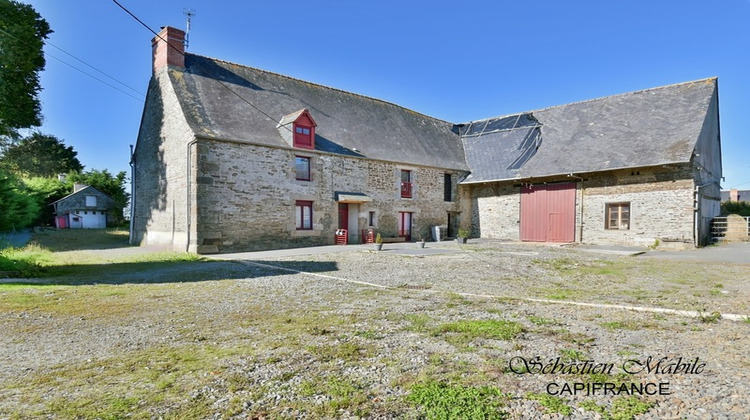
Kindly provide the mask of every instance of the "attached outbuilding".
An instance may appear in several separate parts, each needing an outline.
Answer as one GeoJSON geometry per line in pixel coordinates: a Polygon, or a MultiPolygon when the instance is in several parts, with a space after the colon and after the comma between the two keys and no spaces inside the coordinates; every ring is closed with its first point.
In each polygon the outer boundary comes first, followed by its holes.
{"type": "Polygon", "coordinates": [[[471,174],[460,185],[469,190],[473,236],[522,241],[608,243],[628,245],[678,244],[703,245],[709,242],[711,219],[719,214],[720,201],[721,159],[717,80],[713,78],[623,94],[465,124],[460,130],[471,174]]]}

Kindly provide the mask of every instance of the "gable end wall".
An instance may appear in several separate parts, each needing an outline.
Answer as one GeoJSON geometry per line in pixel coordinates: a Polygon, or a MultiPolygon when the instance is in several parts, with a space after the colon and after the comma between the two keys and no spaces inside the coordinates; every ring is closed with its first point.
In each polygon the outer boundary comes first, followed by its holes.
{"type": "MultiPolygon", "coordinates": [[[[190,128],[184,119],[182,111],[172,88],[167,69],[163,69],[151,80],[134,156],[135,165],[132,177],[135,185],[134,196],[134,213],[131,221],[133,229],[131,244],[150,245],[166,245],[177,251],[187,250],[188,164],[188,145],[194,137],[190,128]]],[[[195,156],[189,158],[194,161],[195,156]]]]}

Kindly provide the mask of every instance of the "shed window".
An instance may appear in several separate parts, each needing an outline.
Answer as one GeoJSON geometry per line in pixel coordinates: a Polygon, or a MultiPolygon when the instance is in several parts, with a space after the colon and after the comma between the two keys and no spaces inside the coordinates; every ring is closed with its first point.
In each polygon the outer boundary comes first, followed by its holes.
{"type": "Polygon", "coordinates": [[[296,230],[312,230],[312,201],[299,201],[299,200],[295,202],[295,212],[296,230]]]}
{"type": "Polygon", "coordinates": [[[311,175],[310,168],[311,158],[302,156],[295,156],[295,166],[296,178],[297,180],[310,181],[311,179],[311,175]]]}
{"type": "Polygon", "coordinates": [[[620,229],[625,230],[629,229],[630,223],[630,205],[629,201],[624,203],[607,203],[605,210],[606,215],[605,226],[606,229],[620,229]]]}
{"type": "Polygon", "coordinates": [[[96,196],[86,196],[85,198],[86,206],[89,207],[95,207],[97,204],[96,196]]]}

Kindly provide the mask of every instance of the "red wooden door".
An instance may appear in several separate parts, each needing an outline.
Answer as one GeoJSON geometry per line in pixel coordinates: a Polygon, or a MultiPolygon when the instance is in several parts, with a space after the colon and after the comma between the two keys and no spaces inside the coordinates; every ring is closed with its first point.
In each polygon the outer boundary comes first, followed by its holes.
{"type": "Polygon", "coordinates": [[[539,185],[521,188],[520,240],[525,241],[548,242],[575,242],[575,215],[576,183],[559,183],[559,184],[539,185]]]}
{"type": "Polygon", "coordinates": [[[398,228],[400,237],[404,237],[406,241],[411,241],[412,221],[412,212],[399,212],[398,228]]]}
{"type": "Polygon", "coordinates": [[[338,208],[339,217],[339,221],[338,228],[341,229],[348,229],[348,221],[349,217],[348,204],[346,203],[339,203],[338,208]]]}

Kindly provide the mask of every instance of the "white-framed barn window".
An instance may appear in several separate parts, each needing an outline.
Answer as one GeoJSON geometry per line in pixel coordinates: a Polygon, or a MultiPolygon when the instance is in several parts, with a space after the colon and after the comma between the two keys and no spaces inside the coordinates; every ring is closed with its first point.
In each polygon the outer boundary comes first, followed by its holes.
{"type": "Polygon", "coordinates": [[[625,230],[629,229],[630,223],[630,202],[623,202],[621,203],[607,203],[605,206],[605,229],[614,229],[625,230]]]}
{"type": "Polygon", "coordinates": [[[97,205],[97,197],[95,196],[86,196],[85,198],[87,207],[96,207],[97,205]]]}

